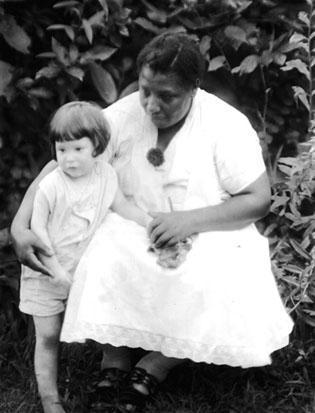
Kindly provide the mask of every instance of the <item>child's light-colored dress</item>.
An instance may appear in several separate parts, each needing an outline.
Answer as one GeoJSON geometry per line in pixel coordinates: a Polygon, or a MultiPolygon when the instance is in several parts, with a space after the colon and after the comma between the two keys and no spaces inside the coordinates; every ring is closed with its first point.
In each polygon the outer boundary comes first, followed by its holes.
{"type": "MultiPolygon", "coordinates": [[[[102,163],[97,160],[89,180],[80,186],[74,185],[72,180],[64,174],[62,170],[58,167],[50,173],[39,183],[34,202],[32,221],[35,221],[35,217],[42,216],[42,210],[49,211],[47,230],[54,250],[59,261],[66,270],[72,275],[83,252],[91,238],[105,217],[114,198],[118,187],[117,176],[113,168],[102,159],[102,163]]],[[[20,310],[26,313],[39,316],[49,316],[57,314],[64,310],[69,291],[67,286],[58,284],[51,278],[22,265],[21,289],[20,294],[20,310]]]]}
{"type": "MultiPolygon", "coordinates": [[[[269,364],[272,352],[287,345],[293,324],[283,305],[271,270],[267,240],[259,234],[254,223],[240,230],[207,232],[197,235],[184,263],[176,269],[165,269],[157,264],[155,255],[148,252],[149,243],[145,229],[110,212],[90,243],[78,266],[69,298],[61,339],[68,342],[91,339],[116,346],[140,347],[148,350],[161,351],[165,356],[190,359],[194,361],[246,367],[269,364]]],[[[169,197],[175,210],[186,210],[220,204],[256,180],[265,170],[258,139],[246,118],[236,110],[208,93],[198,90],[191,109],[182,128],[172,140],[165,152],[165,163],[159,167],[151,166],[146,157],[148,150],[156,145],[157,131],[140,106],[138,93],[128,96],[105,110],[106,118],[111,122],[112,138],[111,144],[112,160],[123,192],[139,206],[148,211],[169,211],[169,197]]]]}

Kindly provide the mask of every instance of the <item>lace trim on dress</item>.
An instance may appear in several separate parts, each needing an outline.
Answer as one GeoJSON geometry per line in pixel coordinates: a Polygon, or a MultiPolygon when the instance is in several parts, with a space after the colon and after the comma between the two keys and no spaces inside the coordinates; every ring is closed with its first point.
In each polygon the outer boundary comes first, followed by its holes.
{"type": "Polygon", "coordinates": [[[191,341],[172,338],[143,331],[130,329],[124,327],[100,325],[83,322],[77,323],[75,331],[72,329],[71,334],[65,337],[61,336],[61,341],[72,342],[84,342],[86,339],[85,331],[89,331],[89,339],[96,341],[102,344],[110,343],[114,346],[126,346],[132,348],[142,348],[148,351],[159,351],[168,357],[173,357],[181,359],[190,359],[195,362],[200,362],[213,363],[219,365],[226,364],[235,367],[256,367],[266,365],[271,363],[270,354],[274,351],[286,346],[288,343],[288,335],[287,330],[271,343],[253,348],[252,347],[238,346],[209,345],[191,341]]]}

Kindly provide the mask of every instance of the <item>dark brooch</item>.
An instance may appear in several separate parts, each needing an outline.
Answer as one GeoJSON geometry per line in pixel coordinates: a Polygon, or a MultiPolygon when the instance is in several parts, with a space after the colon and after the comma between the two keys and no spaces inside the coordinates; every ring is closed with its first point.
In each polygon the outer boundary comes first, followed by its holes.
{"type": "Polygon", "coordinates": [[[147,153],[147,158],[150,163],[154,166],[157,167],[163,164],[165,160],[164,157],[163,152],[158,148],[151,148],[147,153]]]}

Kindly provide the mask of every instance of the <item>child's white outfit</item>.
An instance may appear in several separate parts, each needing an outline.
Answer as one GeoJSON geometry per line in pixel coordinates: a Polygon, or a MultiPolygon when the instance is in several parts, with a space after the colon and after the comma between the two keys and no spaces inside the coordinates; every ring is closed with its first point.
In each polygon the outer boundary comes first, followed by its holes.
{"type": "MultiPolygon", "coordinates": [[[[165,269],[157,264],[155,255],[148,252],[149,243],[145,229],[110,212],[91,241],[77,268],[70,294],[60,340],[71,342],[91,339],[116,346],[141,347],[147,350],[159,351],[168,357],[188,358],[194,361],[246,367],[269,364],[271,352],[287,345],[293,324],[281,301],[270,265],[268,241],[259,234],[254,223],[240,230],[207,232],[197,235],[184,263],[176,269],[165,269]]],[[[224,102],[199,89],[184,125],[172,140],[164,153],[165,163],[156,168],[148,162],[146,155],[149,149],[156,146],[157,130],[140,106],[138,93],[130,95],[107,108],[104,113],[111,126],[111,142],[108,151],[117,173],[121,190],[141,208],[147,211],[169,211],[169,197],[175,210],[186,210],[220,204],[256,180],[265,169],[257,136],[244,116],[224,102]]]]}
{"type": "MultiPolygon", "coordinates": [[[[97,159],[88,181],[79,186],[77,182],[74,187],[73,181],[58,167],[44,178],[39,184],[35,197],[33,211],[33,215],[41,214],[43,209],[49,208],[49,215],[47,225],[48,234],[57,257],[62,266],[72,275],[83,252],[95,231],[104,219],[115,197],[118,185],[116,172],[108,163],[97,159]]],[[[20,310],[26,313],[39,316],[49,316],[57,314],[64,310],[69,291],[68,287],[58,284],[51,278],[22,265],[21,289],[20,294],[20,310]]]]}

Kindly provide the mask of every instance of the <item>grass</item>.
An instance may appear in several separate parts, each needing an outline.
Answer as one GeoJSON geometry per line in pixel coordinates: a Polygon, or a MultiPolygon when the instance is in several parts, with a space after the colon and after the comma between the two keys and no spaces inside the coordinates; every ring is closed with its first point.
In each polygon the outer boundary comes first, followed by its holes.
{"type": "MultiPolygon", "coordinates": [[[[146,409],[145,413],[276,413],[315,413],[314,397],[315,379],[315,338],[304,342],[294,340],[287,348],[275,353],[273,365],[261,368],[243,369],[186,362],[172,371],[153,401],[146,409]]],[[[0,338],[1,355],[0,360],[0,412],[9,413],[42,413],[38,398],[32,365],[33,339],[18,340],[8,334],[3,334],[0,338]]],[[[67,413],[88,413],[87,402],[92,393],[93,384],[101,380],[99,369],[101,350],[95,343],[62,345],[60,364],[60,387],[67,413]]]]}

